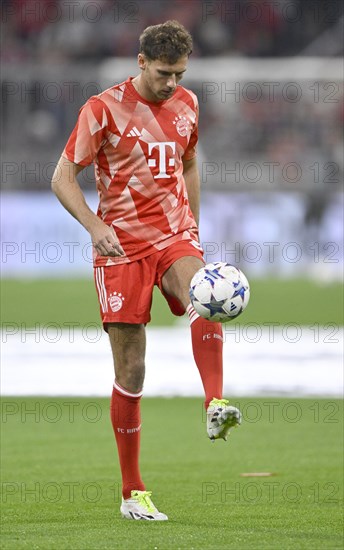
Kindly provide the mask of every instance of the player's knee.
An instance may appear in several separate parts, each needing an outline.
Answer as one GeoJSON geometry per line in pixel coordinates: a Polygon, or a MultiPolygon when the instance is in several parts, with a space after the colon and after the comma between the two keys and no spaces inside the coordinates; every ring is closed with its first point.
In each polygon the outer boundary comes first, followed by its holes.
{"type": "Polygon", "coordinates": [[[121,386],[131,392],[136,393],[142,390],[144,380],[145,372],[145,364],[141,359],[137,359],[125,365],[122,365],[122,367],[116,375],[116,379],[121,386]]]}

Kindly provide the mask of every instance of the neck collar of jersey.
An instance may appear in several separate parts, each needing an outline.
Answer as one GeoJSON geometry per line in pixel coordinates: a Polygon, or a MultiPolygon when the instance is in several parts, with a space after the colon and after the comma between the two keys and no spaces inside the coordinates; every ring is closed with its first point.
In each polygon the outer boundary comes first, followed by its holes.
{"type": "Polygon", "coordinates": [[[175,96],[175,92],[170,98],[166,99],[156,102],[147,100],[142,96],[138,93],[132,82],[132,81],[134,77],[129,77],[125,82],[126,85],[130,91],[130,95],[131,94],[138,99],[137,100],[150,106],[159,107],[166,104],[169,101],[175,96]]]}

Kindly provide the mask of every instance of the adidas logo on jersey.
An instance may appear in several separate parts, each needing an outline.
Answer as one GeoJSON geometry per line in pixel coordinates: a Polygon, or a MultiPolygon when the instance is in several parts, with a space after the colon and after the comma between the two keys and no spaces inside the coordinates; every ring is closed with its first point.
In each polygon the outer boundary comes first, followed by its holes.
{"type": "Polygon", "coordinates": [[[134,126],[131,130],[127,135],[127,137],[138,137],[142,136],[141,132],[134,126]]]}

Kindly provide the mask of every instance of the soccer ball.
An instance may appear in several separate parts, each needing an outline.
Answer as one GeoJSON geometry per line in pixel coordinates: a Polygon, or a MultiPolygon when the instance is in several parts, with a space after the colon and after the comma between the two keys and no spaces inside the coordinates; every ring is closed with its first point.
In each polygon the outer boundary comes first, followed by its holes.
{"type": "Polygon", "coordinates": [[[233,319],[240,315],[247,305],[250,297],[250,289],[248,281],[243,272],[231,265],[225,262],[216,262],[207,264],[196,272],[191,281],[189,292],[192,305],[199,315],[211,321],[218,322],[225,322],[233,319]]]}

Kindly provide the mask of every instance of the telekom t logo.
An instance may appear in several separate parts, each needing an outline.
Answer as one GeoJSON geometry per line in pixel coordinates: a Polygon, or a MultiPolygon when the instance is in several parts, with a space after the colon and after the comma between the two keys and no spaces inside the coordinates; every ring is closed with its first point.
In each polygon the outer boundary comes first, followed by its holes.
{"type": "MultiPolygon", "coordinates": [[[[166,174],[166,162],[167,154],[166,150],[168,146],[172,149],[172,153],[175,154],[176,150],[176,142],[153,142],[148,144],[148,154],[151,155],[153,149],[157,147],[159,151],[159,173],[153,177],[154,179],[163,178],[170,178],[171,176],[166,174]]],[[[148,161],[148,167],[156,167],[156,160],[149,158],[148,161]]],[[[170,157],[168,164],[171,167],[175,165],[175,159],[170,157]]]]}

